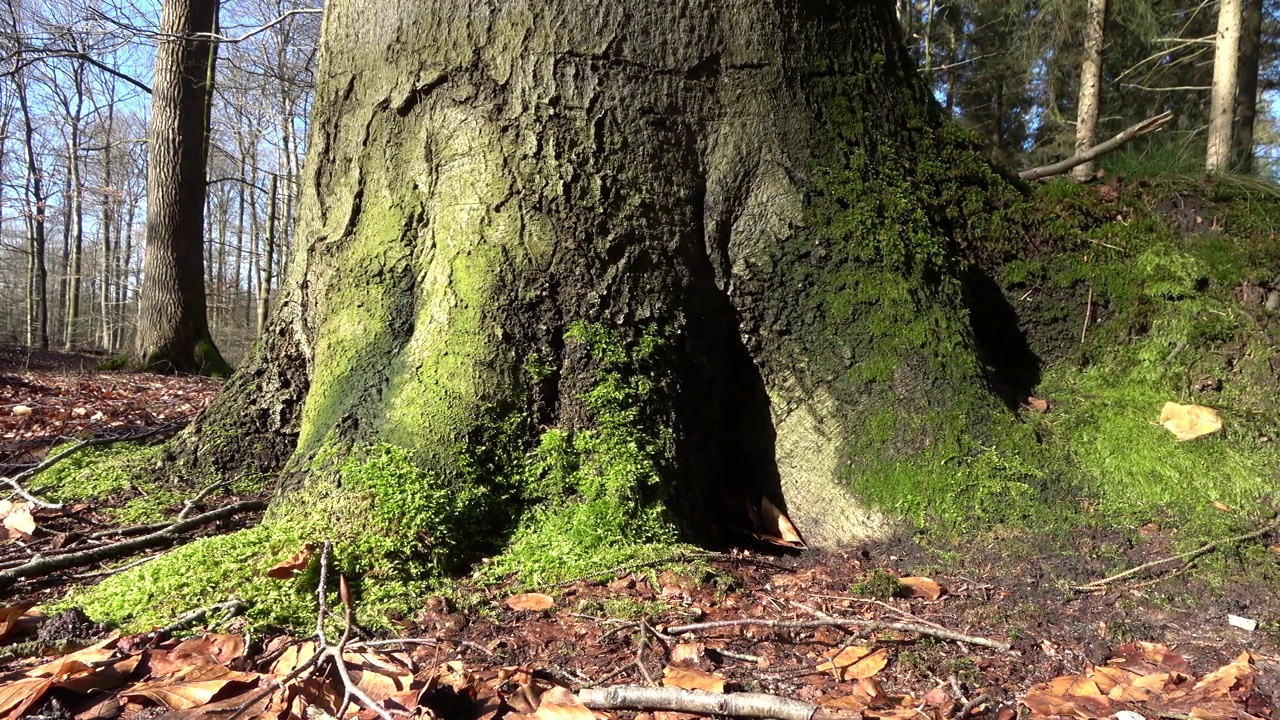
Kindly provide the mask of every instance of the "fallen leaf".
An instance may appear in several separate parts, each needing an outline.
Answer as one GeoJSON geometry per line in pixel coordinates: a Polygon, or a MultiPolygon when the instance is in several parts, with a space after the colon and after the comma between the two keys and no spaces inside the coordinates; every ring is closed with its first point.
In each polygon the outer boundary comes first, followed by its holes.
{"type": "Polygon", "coordinates": [[[1050,404],[1048,400],[1035,396],[1029,396],[1025,403],[1026,407],[1033,412],[1040,413],[1046,413],[1050,408],[1050,404]]]}
{"type": "Polygon", "coordinates": [[[504,602],[509,608],[518,611],[540,611],[549,609],[555,606],[555,601],[551,596],[539,593],[526,593],[507,598],[504,602]]]}
{"type": "Polygon", "coordinates": [[[767,531],[776,531],[776,535],[785,543],[800,548],[804,548],[805,544],[794,525],[767,497],[763,497],[761,502],[762,524],[767,531]]]}
{"type": "Polygon", "coordinates": [[[930,601],[936,600],[944,593],[944,589],[938,582],[926,577],[904,577],[899,579],[899,583],[908,589],[907,597],[924,599],[930,601]]]}
{"type": "Polygon", "coordinates": [[[873,651],[869,648],[858,646],[848,646],[838,651],[832,650],[826,655],[831,659],[815,667],[818,672],[831,672],[838,681],[869,678],[880,672],[888,664],[888,653],[886,648],[880,648],[873,651]]]}
{"type": "Polygon", "coordinates": [[[595,715],[591,710],[584,706],[574,693],[565,688],[556,686],[544,693],[541,698],[541,703],[533,716],[539,720],[595,720],[595,715]]]}
{"type": "Polygon", "coordinates": [[[1220,431],[1223,426],[1219,413],[1214,409],[1198,405],[1184,405],[1174,402],[1166,402],[1162,409],[1159,422],[1180,441],[1191,440],[1220,431]]]}
{"type": "Polygon", "coordinates": [[[290,579],[303,572],[311,565],[313,549],[312,544],[307,544],[291,556],[277,564],[267,571],[266,576],[275,579],[290,579]]]}
{"type": "Polygon", "coordinates": [[[24,502],[14,503],[8,500],[2,500],[0,504],[0,518],[3,518],[0,525],[0,540],[19,538],[24,539],[30,539],[35,530],[36,524],[31,512],[31,504],[24,502]]]}
{"type": "Polygon", "coordinates": [[[223,666],[213,665],[186,668],[174,675],[161,678],[154,681],[140,683],[121,692],[121,697],[138,697],[145,698],[173,710],[184,710],[205,705],[226,686],[233,683],[256,683],[259,675],[234,671],[223,666]]]}
{"type": "Polygon", "coordinates": [[[16,405],[11,410],[11,414],[15,416],[29,416],[32,412],[32,408],[25,405],[16,405]]]}
{"type": "Polygon", "coordinates": [[[680,642],[671,649],[671,659],[674,664],[695,665],[700,664],[705,658],[705,644],[698,642],[680,642]]]}
{"type": "Polygon", "coordinates": [[[664,686],[718,693],[723,693],[725,680],[722,676],[698,670],[688,669],[668,665],[664,670],[662,682],[664,686]]]}
{"type": "Polygon", "coordinates": [[[31,604],[22,603],[0,608],[0,640],[6,638],[17,628],[20,621],[32,606],[31,604]]]}

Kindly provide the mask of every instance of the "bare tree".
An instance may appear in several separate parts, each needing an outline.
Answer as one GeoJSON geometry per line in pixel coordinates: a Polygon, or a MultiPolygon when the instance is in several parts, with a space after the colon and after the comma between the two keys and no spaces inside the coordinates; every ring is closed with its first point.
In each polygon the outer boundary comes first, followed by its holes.
{"type": "Polygon", "coordinates": [[[134,347],[139,362],[145,367],[173,371],[225,374],[229,371],[209,334],[205,296],[203,241],[209,96],[216,45],[210,38],[216,27],[218,0],[165,0],[162,11],[154,81],[152,112],[148,131],[149,149],[147,193],[147,244],[138,332],[134,347]]]}
{"type": "MultiPolygon", "coordinates": [[[[1105,39],[1105,29],[1107,9],[1107,0],[1090,0],[1088,12],[1079,96],[1077,106],[1076,153],[1083,153],[1095,144],[1096,140],[1101,90],[1102,51],[1105,39]]],[[[1072,176],[1079,180],[1089,179],[1094,173],[1094,162],[1085,162],[1073,169],[1072,176]]]]}
{"type": "Polygon", "coordinates": [[[1232,144],[1231,139],[1237,93],[1237,81],[1241,28],[1243,16],[1243,0],[1219,0],[1218,28],[1215,45],[1214,71],[1206,152],[1205,170],[1210,173],[1219,173],[1227,171],[1230,165],[1232,144]]]}

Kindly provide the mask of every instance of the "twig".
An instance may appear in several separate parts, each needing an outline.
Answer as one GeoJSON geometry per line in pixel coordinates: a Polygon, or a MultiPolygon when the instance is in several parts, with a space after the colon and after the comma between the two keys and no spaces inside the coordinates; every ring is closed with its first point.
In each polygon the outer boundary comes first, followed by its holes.
{"type": "Polygon", "coordinates": [[[216,490],[229,484],[229,481],[224,479],[216,482],[208,486],[202,490],[194,497],[184,502],[184,506],[177,519],[182,520],[186,519],[196,508],[198,504],[216,490]]]}
{"type": "Polygon", "coordinates": [[[128,555],[134,552],[170,543],[187,531],[228,518],[240,513],[265,509],[266,505],[263,501],[251,500],[233,504],[181,521],[173,523],[160,531],[117,543],[95,547],[83,551],[48,557],[37,557],[18,567],[0,573],[0,591],[6,590],[20,580],[43,576],[55,571],[87,565],[128,555]]]}
{"type": "Polygon", "coordinates": [[[1025,180],[1036,180],[1051,177],[1065,173],[1077,166],[1093,160],[1122,146],[1134,138],[1160,130],[1173,119],[1173,112],[1166,112],[1135,124],[1108,140],[1061,161],[1025,170],[1018,173],[1019,178],[1025,180]]]}
{"type": "Polygon", "coordinates": [[[649,672],[644,661],[644,652],[646,648],[647,640],[647,634],[648,624],[642,621],[639,624],[639,638],[637,644],[635,664],[648,685],[652,686],[656,684],[649,672]]]}
{"type": "Polygon", "coordinates": [[[301,674],[314,666],[325,656],[318,649],[308,660],[283,677],[270,683],[239,706],[226,720],[237,720],[243,715],[254,705],[294,680],[298,678],[301,674]]]}
{"type": "Polygon", "coordinates": [[[856,619],[836,618],[829,620],[801,621],[780,621],[749,618],[735,620],[705,622],[667,627],[664,632],[675,635],[691,632],[729,627],[752,626],[768,627],[778,629],[801,629],[832,626],[843,626],[860,627],[870,631],[889,630],[915,633],[963,643],[968,643],[1008,653],[1011,648],[1010,644],[942,629],[938,629],[915,623],[903,623],[856,619]]]}
{"type": "Polygon", "coordinates": [[[243,600],[234,599],[229,601],[190,611],[155,633],[159,641],[196,623],[212,613],[221,611],[230,616],[244,611],[248,606],[243,600]]]}
{"type": "Polygon", "coordinates": [[[1232,544],[1260,537],[1280,528],[1280,517],[1262,528],[1243,534],[1210,542],[1194,550],[1149,562],[1119,573],[1072,588],[1075,592],[1093,592],[1104,589],[1111,583],[1134,575],[1146,570],[1168,563],[1180,560],[1190,561],[1220,546],[1227,544],[1232,544]]]}
{"type": "Polygon", "coordinates": [[[1083,344],[1086,338],[1087,330],[1091,322],[1092,318],[1093,289],[1091,285],[1088,290],[1088,295],[1086,303],[1086,311],[1084,321],[1081,332],[1080,342],[1083,344]]]}
{"type": "Polygon", "coordinates": [[[954,720],[965,720],[974,709],[986,702],[990,702],[991,698],[988,694],[981,694],[966,702],[956,716],[954,720]]]}
{"type": "Polygon", "coordinates": [[[585,686],[586,687],[592,687],[602,685],[625,673],[637,664],[633,661],[614,670],[605,676],[585,686]]]}
{"type": "Polygon", "coordinates": [[[11,477],[1,479],[25,500],[43,509],[63,509],[62,503],[49,503],[33,496],[21,486],[22,482],[52,467],[62,460],[86,448],[119,442],[139,440],[173,428],[173,425],[165,425],[139,434],[114,437],[105,437],[83,440],[30,468],[11,477]]]}
{"type": "Polygon", "coordinates": [[[712,693],[669,687],[613,686],[605,688],[584,688],[577,693],[579,699],[587,708],[602,710],[657,710],[749,718],[768,718],[776,720],[817,720],[825,716],[818,706],[779,696],[755,693],[712,693]]]}

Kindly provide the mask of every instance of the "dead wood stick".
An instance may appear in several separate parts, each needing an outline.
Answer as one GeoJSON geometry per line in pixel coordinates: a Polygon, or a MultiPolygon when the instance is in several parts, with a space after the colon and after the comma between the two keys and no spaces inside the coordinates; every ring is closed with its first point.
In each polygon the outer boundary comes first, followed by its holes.
{"type": "Polygon", "coordinates": [[[1172,120],[1173,112],[1166,112],[1136,123],[1108,140],[1061,161],[1025,170],[1018,172],[1018,178],[1025,180],[1036,180],[1063,174],[1078,166],[1119,148],[1128,142],[1140,136],[1154,132],[1162,128],[1172,120]]]}
{"type": "Polygon", "coordinates": [[[1104,589],[1108,585],[1116,581],[1127,578],[1146,570],[1168,563],[1180,560],[1192,560],[1220,546],[1253,539],[1260,537],[1270,532],[1280,529],[1280,517],[1261,528],[1251,532],[1210,542],[1194,550],[1149,562],[1119,573],[1072,588],[1075,592],[1093,592],[1104,589]]]}
{"type": "Polygon", "coordinates": [[[603,688],[585,688],[576,693],[579,699],[588,709],[609,710],[658,710],[739,717],[781,720],[819,720],[824,717],[819,706],[773,695],[754,693],[713,693],[671,687],[612,686],[603,688]]]}
{"type": "Polygon", "coordinates": [[[186,532],[233,516],[240,513],[265,509],[266,505],[263,501],[251,500],[229,505],[170,525],[160,531],[116,543],[91,548],[84,551],[48,557],[38,557],[20,566],[0,573],[0,591],[6,590],[20,580],[42,576],[54,571],[87,565],[126,556],[135,552],[170,543],[186,532]]]}
{"type": "Polygon", "coordinates": [[[782,621],[748,618],[743,619],[697,623],[666,627],[664,632],[674,635],[690,632],[730,627],[747,626],[758,626],[779,629],[802,629],[831,626],[838,627],[859,627],[868,631],[891,630],[915,633],[952,641],[973,644],[1007,653],[1011,648],[1011,644],[942,629],[930,627],[916,623],[904,623],[842,618],[808,621],[782,621]]]}

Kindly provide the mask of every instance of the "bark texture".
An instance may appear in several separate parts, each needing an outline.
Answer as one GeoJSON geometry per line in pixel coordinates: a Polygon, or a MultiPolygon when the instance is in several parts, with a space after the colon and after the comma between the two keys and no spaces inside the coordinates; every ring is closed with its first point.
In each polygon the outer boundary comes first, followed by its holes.
{"type": "MultiPolygon", "coordinates": [[[[1092,147],[1096,142],[1098,118],[1100,108],[1102,53],[1105,38],[1105,28],[1107,9],[1107,0],[1090,0],[1089,4],[1077,112],[1076,153],[1080,154],[1092,147]]],[[[1072,176],[1079,180],[1088,180],[1094,174],[1094,162],[1086,162],[1072,170],[1072,176]]]]}
{"type": "Polygon", "coordinates": [[[1232,146],[1232,133],[1237,96],[1238,65],[1244,0],[1219,0],[1219,13],[1217,33],[1215,43],[1214,69],[1206,152],[1206,171],[1210,173],[1221,173],[1230,169],[1232,146]]]}
{"type": "Polygon", "coordinates": [[[423,472],[468,483],[491,483],[535,451],[548,429],[576,432],[601,425],[600,373],[617,365],[607,352],[573,340],[575,331],[615,336],[631,352],[658,337],[663,348],[646,361],[652,382],[625,385],[657,412],[664,449],[665,503],[695,530],[698,514],[725,509],[742,516],[765,495],[786,509],[810,544],[829,546],[887,535],[899,522],[862,501],[862,486],[996,411],[968,311],[963,255],[997,234],[986,214],[991,193],[1011,192],[963,139],[944,127],[900,40],[892,0],[860,3],[741,0],[655,2],[539,0],[410,2],[333,0],[326,6],[321,67],[294,256],[263,344],[220,400],[177,447],[199,453],[230,435],[258,446],[292,444],[292,470],[315,469],[334,452],[383,442],[409,450],[423,472]],[[240,417],[256,418],[246,432],[233,428],[240,417]]]}
{"type": "Polygon", "coordinates": [[[163,4],[154,80],[152,113],[148,132],[147,227],[146,249],[135,353],[141,365],[164,371],[223,374],[228,370],[209,334],[204,285],[204,210],[206,191],[206,166],[207,103],[214,46],[208,37],[215,29],[219,0],[166,0],[163,4]]]}

